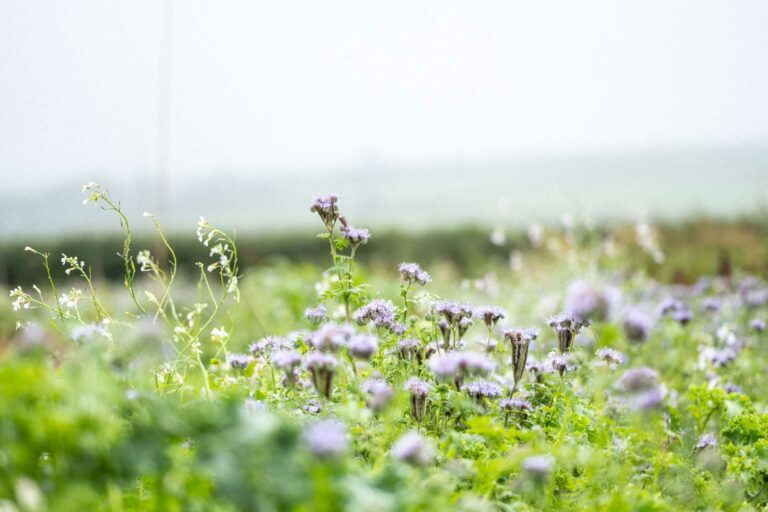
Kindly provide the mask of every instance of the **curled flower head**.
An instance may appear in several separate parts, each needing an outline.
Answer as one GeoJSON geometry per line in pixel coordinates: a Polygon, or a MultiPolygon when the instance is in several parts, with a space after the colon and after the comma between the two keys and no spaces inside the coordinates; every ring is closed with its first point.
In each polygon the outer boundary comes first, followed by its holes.
{"type": "Polygon", "coordinates": [[[341,228],[341,230],[344,237],[350,244],[353,249],[357,248],[359,245],[363,245],[367,243],[371,236],[369,230],[361,228],[355,228],[351,226],[345,226],[341,228]]]}
{"type": "Polygon", "coordinates": [[[334,226],[339,216],[339,212],[337,204],[338,198],[335,194],[331,194],[324,196],[316,196],[309,210],[318,214],[323,222],[329,230],[334,226]]]}
{"type": "Polygon", "coordinates": [[[452,327],[458,326],[460,321],[465,318],[471,318],[473,314],[473,309],[469,304],[452,301],[438,301],[434,306],[435,311],[445,319],[448,324],[452,327]]]}
{"type": "Polygon", "coordinates": [[[431,276],[416,263],[404,262],[399,265],[399,270],[402,281],[411,284],[416,283],[422,286],[428,284],[431,280],[431,276]]]}
{"type": "Polygon", "coordinates": [[[406,382],[403,388],[410,393],[411,414],[416,422],[421,422],[426,414],[427,396],[432,387],[430,384],[425,381],[413,377],[406,382]]]}
{"type": "Polygon", "coordinates": [[[316,422],[307,426],[304,432],[304,439],[309,449],[317,456],[321,458],[331,458],[341,456],[346,452],[348,444],[348,438],[346,428],[339,420],[330,419],[316,422]]]}
{"type": "Polygon", "coordinates": [[[375,299],[357,310],[354,315],[355,321],[361,326],[371,322],[378,328],[390,328],[394,322],[395,308],[393,303],[389,300],[375,299]]]}
{"type": "Polygon", "coordinates": [[[393,457],[398,460],[414,466],[423,467],[429,465],[434,459],[434,450],[429,440],[425,438],[416,432],[410,432],[401,437],[393,446],[391,452],[393,457]]]}
{"type": "Polygon", "coordinates": [[[327,320],[327,308],[322,304],[320,305],[306,308],[304,312],[304,316],[306,320],[313,324],[319,325],[320,324],[327,320]]]}
{"type": "Polygon", "coordinates": [[[582,328],[590,325],[590,322],[574,315],[568,314],[561,314],[549,318],[548,324],[555,329],[558,337],[559,349],[563,355],[571,351],[575,337],[578,335],[582,328]]]}
{"type": "Polygon", "coordinates": [[[358,359],[367,360],[371,358],[378,350],[378,339],[376,336],[365,334],[357,335],[351,338],[348,345],[349,351],[352,356],[358,359]]]}
{"type": "Polygon", "coordinates": [[[313,333],[310,333],[306,338],[306,342],[317,350],[325,352],[337,352],[348,343],[354,332],[353,328],[349,325],[325,324],[313,333]]]}
{"type": "Polygon", "coordinates": [[[530,342],[538,337],[538,332],[534,329],[521,329],[516,328],[512,329],[505,329],[504,334],[505,338],[510,342],[512,349],[512,359],[514,374],[515,386],[520,380],[525,370],[530,342]]]}
{"type": "Polygon", "coordinates": [[[565,372],[571,370],[572,368],[568,363],[567,358],[563,355],[554,355],[550,358],[549,363],[553,371],[555,371],[562,377],[564,376],[565,372]]]}
{"type": "Polygon", "coordinates": [[[506,311],[501,308],[494,306],[489,306],[481,306],[475,309],[474,314],[476,317],[482,319],[484,323],[489,330],[494,328],[497,323],[507,315],[506,311]]]}

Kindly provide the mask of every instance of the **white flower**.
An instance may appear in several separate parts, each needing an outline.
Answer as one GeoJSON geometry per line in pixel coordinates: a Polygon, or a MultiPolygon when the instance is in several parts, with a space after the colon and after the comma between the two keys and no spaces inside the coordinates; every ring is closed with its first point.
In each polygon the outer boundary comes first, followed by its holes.
{"type": "Polygon", "coordinates": [[[211,332],[211,338],[216,341],[222,341],[227,338],[229,337],[229,335],[223,327],[218,327],[220,328],[214,328],[211,332]]]}

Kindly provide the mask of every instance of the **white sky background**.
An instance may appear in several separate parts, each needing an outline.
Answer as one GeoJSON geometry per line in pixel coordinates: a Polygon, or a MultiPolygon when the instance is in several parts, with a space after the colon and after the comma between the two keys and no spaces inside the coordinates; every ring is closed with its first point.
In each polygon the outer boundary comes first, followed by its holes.
{"type": "MultiPolygon", "coordinates": [[[[273,173],[283,169],[322,170],[370,158],[398,162],[423,162],[674,146],[723,145],[768,142],[768,3],[764,1],[698,1],[575,2],[447,1],[198,1],[174,1],[170,168],[173,179],[226,169],[247,173],[273,173]]],[[[95,172],[102,180],[119,173],[147,181],[156,167],[159,51],[163,1],[70,0],[66,1],[4,0],[0,5],[0,177],[7,192],[95,172]]]]}

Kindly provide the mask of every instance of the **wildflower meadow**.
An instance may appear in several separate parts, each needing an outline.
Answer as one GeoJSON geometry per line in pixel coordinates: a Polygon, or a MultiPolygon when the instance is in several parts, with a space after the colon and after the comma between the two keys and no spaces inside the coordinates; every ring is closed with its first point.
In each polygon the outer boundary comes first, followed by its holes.
{"type": "Polygon", "coordinates": [[[476,511],[603,510],[618,511],[765,510],[768,505],[768,333],[768,283],[737,268],[682,284],[654,279],[646,268],[666,266],[665,249],[651,224],[637,224],[633,236],[621,238],[571,221],[558,228],[536,226],[528,231],[526,252],[511,254],[509,264],[459,270],[448,257],[432,266],[413,260],[394,265],[365,265],[359,257],[378,242],[376,232],[357,226],[342,197],[331,194],[307,199],[306,224],[318,231],[313,243],[327,252],[325,267],[276,260],[260,265],[243,265],[236,234],[204,217],[184,235],[196,238],[205,258],[195,261],[177,258],[173,239],[153,213],[130,219],[108,189],[91,182],[83,187],[84,202],[94,215],[112,215],[124,241],[112,251],[123,272],[119,283],[94,275],[88,254],[62,254],[54,247],[26,246],[26,256],[38,265],[37,281],[6,290],[1,317],[9,341],[0,352],[0,511],[476,511]],[[136,247],[134,226],[141,222],[154,229],[154,247],[136,247]]]}

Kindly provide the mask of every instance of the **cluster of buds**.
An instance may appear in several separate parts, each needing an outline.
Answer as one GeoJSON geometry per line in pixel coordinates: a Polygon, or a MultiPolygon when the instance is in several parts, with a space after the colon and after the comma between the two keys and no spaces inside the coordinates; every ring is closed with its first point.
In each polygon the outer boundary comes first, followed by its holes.
{"type": "Polygon", "coordinates": [[[427,400],[427,396],[432,386],[427,382],[414,377],[408,380],[404,385],[404,389],[410,393],[411,414],[415,421],[420,423],[423,419],[426,413],[427,400]]]}
{"type": "Polygon", "coordinates": [[[530,343],[538,337],[538,331],[534,329],[526,329],[512,328],[504,331],[504,336],[511,343],[515,388],[516,388],[526,368],[528,354],[530,343]]]}
{"type": "Polygon", "coordinates": [[[338,200],[337,196],[333,194],[331,194],[324,196],[319,196],[315,198],[309,210],[318,214],[328,230],[332,231],[335,224],[339,217],[339,212],[337,204],[338,200]]]}
{"type": "Polygon", "coordinates": [[[452,343],[454,349],[472,324],[473,308],[468,304],[450,301],[441,301],[434,304],[434,309],[436,313],[442,317],[438,322],[438,327],[441,333],[446,347],[450,347],[452,343]]]}

